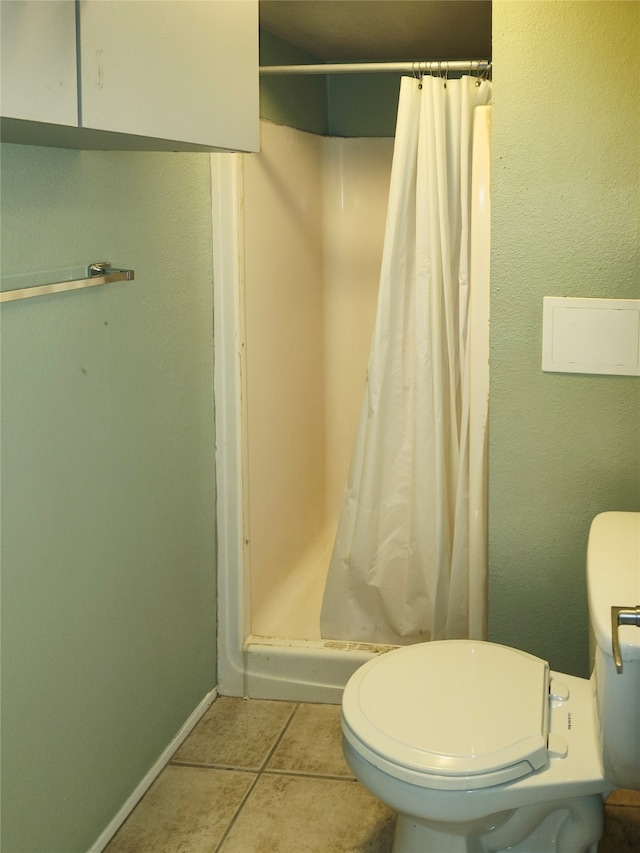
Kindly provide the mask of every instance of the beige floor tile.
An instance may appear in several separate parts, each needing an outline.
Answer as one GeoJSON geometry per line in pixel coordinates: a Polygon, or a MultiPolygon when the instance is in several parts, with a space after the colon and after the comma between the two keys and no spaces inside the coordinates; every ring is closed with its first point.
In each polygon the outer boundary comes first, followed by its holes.
{"type": "Polygon", "coordinates": [[[339,705],[317,704],[304,704],[299,706],[283,737],[268,764],[268,769],[310,774],[339,776],[354,778],[343,756],[339,705]]]}
{"type": "Polygon", "coordinates": [[[607,800],[607,805],[623,805],[632,806],[640,809],[640,791],[622,789],[618,789],[610,794],[607,800]]]}
{"type": "Polygon", "coordinates": [[[164,770],[107,847],[104,853],[213,853],[255,778],[254,774],[244,772],[204,768],[169,766],[164,770]]]}
{"type": "Polygon", "coordinates": [[[297,777],[268,773],[261,776],[227,837],[220,848],[220,853],[357,853],[388,853],[391,849],[396,816],[357,782],[349,780],[333,780],[301,776],[297,777]]]}
{"type": "Polygon", "coordinates": [[[599,853],[637,853],[640,849],[640,809],[634,807],[613,805],[608,804],[605,813],[605,834],[598,847],[599,853]]]}
{"type": "Polygon", "coordinates": [[[209,766],[221,766],[255,770],[261,768],[295,708],[295,703],[263,700],[247,701],[241,698],[219,697],[206,713],[172,758],[172,763],[199,764],[209,766]]]}

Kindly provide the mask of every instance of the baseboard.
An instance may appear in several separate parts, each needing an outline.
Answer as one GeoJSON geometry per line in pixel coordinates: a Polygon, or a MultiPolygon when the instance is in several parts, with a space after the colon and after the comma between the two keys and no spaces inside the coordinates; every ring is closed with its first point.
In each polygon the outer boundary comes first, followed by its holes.
{"type": "Polygon", "coordinates": [[[125,802],[121,808],[86,853],[101,853],[161,772],[168,763],[172,756],[202,717],[217,696],[217,688],[213,688],[203,699],[189,717],[179,731],[125,802]]]}

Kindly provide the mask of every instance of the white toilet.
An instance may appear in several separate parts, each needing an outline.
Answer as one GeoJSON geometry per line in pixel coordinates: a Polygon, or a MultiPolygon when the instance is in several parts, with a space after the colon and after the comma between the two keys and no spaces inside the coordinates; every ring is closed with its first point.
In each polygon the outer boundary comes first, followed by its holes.
{"type": "Polygon", "coordinates": [[[345,688],[342,704],[343,749],[348,763],[360,782],[399,814],[392,853],[595,853],[603,831],[603,798],[616,787],[640,788],[640,513],[611,512],[598,515],[592,523],[587,552],[587,580],[592,639],[593,674],[590,680],[548,671],[548,663],[524,652],[496,644],[467,640],[440,641],[403,647],[370,660],[353,675],[345,688]]]}

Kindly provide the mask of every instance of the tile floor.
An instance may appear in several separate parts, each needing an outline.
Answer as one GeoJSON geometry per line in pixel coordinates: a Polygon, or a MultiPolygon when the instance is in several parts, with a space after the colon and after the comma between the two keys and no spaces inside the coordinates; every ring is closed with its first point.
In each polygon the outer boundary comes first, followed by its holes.
{"type": "MultiPolygon", "coordinates": [[[[355,781],[342,755],[338,706],[220,697],[209,709],[107,847],[105,853],[357,853],[390,853],[396,816],[355,781]]],[[[640,849],[640,793],[616,792],[607,808],[606,833],[598,853],[638,853],[640,849]]]]}

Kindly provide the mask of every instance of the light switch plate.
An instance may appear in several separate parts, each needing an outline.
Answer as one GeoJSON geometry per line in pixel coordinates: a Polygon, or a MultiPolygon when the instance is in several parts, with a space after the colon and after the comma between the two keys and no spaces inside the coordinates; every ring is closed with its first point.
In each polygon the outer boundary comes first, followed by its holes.
{"type": "Polygon", "coordinates": [[[559,372],[640,376],[640,300],[557,297],[543,297],[543,329],[542,370],[549,372],[559,372]]]}

